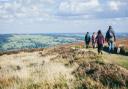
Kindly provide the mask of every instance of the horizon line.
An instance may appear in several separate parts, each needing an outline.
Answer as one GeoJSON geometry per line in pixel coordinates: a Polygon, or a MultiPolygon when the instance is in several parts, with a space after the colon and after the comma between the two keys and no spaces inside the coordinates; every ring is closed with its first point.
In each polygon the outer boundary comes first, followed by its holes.
{"type": "MultiPolygon", "coordinates": [[[[19,34],[23,35],[21,34],[27,34],[25,35],[30,34],[83,34],[87,32],[43,32],[41,33],[0,33],[0,35],[12,34],[17,35],[21,35],[19,34]]],[[[128,33],[128,32],[114,32],[118,34],[119,33],[128,33]]],[[[88,33],[92,33],[94,32],[90,32],[88,33]]],[[[107,32],[102,32],[105,33],[107,32]]]]}

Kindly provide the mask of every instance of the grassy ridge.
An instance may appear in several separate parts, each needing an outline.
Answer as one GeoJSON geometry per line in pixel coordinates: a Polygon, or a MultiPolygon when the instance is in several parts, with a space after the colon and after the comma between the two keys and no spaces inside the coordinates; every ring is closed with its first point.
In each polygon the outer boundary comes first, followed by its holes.
{"type": "Polygon", "coordinates": [[[128,87],[128,70],[123,66],[128,65],[123,63],[128,63],[127,56],[118,55],[114,54],[109,55],[109,54],[105,52],[101,57],[101,55],[97,55],[97,51],[94,49],[86,49],[80,44],[75,45],[71,44],[71,45],[60,46],[46,49],[26,52],[20,52],[16,54],[4,55],[0,56],[0,89],[111,89],[127,89],[128,87]]]}

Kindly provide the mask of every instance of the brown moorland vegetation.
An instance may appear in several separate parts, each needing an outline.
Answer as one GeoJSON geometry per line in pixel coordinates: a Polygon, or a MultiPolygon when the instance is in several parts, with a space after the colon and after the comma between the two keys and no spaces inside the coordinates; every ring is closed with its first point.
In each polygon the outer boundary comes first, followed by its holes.
{"type": "Polygon", "coordinates": [[[90,48],[88,49],[84,48],[84,44],[82,43],[78,43],[76,44],[72,44],[54,47],[50,48],[42,49],[36,49],[30,50],[18,51],[17,53],[13,52],[9,54],[9,55],[5,53],[0,56],[0,89],[111,89],[127,89],[128,87],[128,57],[126,56],[114,54],[109,54],[103,51],[103,55],[98,55],[96,49],[92,49],[90,48]]]}

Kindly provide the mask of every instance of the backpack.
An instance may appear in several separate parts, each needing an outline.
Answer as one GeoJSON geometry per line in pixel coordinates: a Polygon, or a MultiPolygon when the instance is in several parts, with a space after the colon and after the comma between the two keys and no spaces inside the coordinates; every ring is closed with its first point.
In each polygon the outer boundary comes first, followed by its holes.
{"type": "Polygon", "coordinates": [[[86,41],[90,41],[90,35],[88,33],[86,36],[86,40],[85,38],[86,41]]]}
{"type": "Polygon", "coordinates": [[[99,44],[103,44],[104,42],[104,37],[102,35],[98,35],[97,38],[97,43],[99,44]]]}
{"type": "Polygon", "coordinates": [[[97,35],[92,35],[92,42],[95,42],[96,36],[97,35]]]}
{"type": "Polygon", "coordinates": [[[108,32],[108,37],[111,38],[115,37],[114,36],[113,32],[111,31],[108,32]]]}

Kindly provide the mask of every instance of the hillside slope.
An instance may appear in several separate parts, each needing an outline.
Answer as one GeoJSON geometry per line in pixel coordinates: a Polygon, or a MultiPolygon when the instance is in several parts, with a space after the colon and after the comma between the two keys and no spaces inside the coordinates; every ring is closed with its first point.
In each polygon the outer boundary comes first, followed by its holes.
{"type": "Polygon", "coordinates": [[[128,87],[128,57],[126,56],[119,55],[113,54],[109,54],[105,52],[101,57],[101,55],[97,55],[97,53],[96,49],[87,49],[79,47],[79,48],[74,45],[67,45],[63,46],[43,49],[32,52],[20,52],[16,54],[11,54],[9,55],[5,54],[1,56],[0,57],[0,89],[104,89],[127,89],[128,87]]]}

